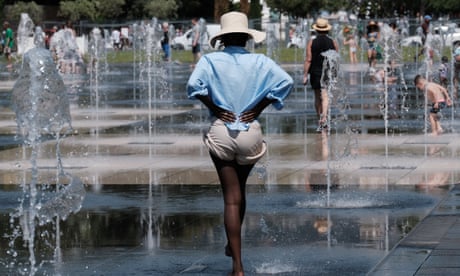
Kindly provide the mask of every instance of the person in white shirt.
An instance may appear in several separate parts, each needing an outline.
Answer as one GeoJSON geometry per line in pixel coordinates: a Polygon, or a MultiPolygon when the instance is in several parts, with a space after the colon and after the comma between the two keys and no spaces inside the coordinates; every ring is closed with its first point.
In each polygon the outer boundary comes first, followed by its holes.
{"type": "Polygon", "coordinates": [[[120,49],[120,45],[121,39],[120,41],[121,35],[119,34],[121,34],[119,30],[118,29],[114,29],[112,32],[111,37],[113,42],[113,46],[114,50],[118,50],[120,49]]]}

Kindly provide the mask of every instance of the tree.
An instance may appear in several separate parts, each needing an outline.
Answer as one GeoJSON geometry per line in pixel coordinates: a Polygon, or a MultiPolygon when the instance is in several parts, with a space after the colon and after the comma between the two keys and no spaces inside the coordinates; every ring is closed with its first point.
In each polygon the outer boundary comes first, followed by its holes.
{"type": "Polygon", "coordinates": [[[230,2],[227,0],[214,0],[214,18],[216,23],[220,23],[220,17],[229,10],[230,2]]]}
{"type": "MultiPolygon", "coordinates": [[[[240,0],[240,10],[241,12],[246,14],[248,15],[250,11],[249,1],[247,0],[240,0]]],[[[253,1],[250,2],[257,2],[253,0],[253,1]]]]}
{"type": "Polygon", "coordinates": [[[253,18],[258,19],[256,18],[261,18],[262,14],[262,6],[259,1],[254,1],[254,0],[250,2],[250,7],[248,16],[249,18],[253,18]]]}
{"type": "Polygon", "coordinates": [[[176,0],[178,6],[177,15],[178,13],[178,18],[183,19],[190,19],[194,17],[200,17],[204,18],[209,21],[214,19],[214,0],[176,0]]]}
{"type": "Polygon", "coordinates": [[[20,18],[20,14],[23,13],[27,13],[34,23],[36,24],[42,21],[43,17],[43,7],[37,5],[34,1],[30,2],[24,2],[20,1],[13,5],[8,7],[8,11],[5,14],[5,19],[12,22],[18,22],[20,18]]]}
{"type": "Polygon", "coordinates": [[[172,18],[176,18],[177,14],[178,6],[175,0],[165,0],[159,1],[151,0],[146,2],[145,9],[146,14],[150,17],[156,17],[162,19],[172,18]]]}
{"type": "Polygon", "coordinates": [[[434,13],[448,14],[452,15],[457,14],[457,16],[460,12],[460,8],[459,1],[457,0],[425,0],[426,6],[428,9],[434,13]]]}
{"type": "Polygon", "coordinates": [[[95,21],[97,17],[96,9],[94,1],[89,0],[80,0],[76,1],[61,1],[58,13],[58,15],[67,19],[71,21],[77,21],[81,19],[89,19],[95,21]]]}
{"type": "Polygon", "coordinates": [[[118,18],[126,12],[122,9],[125,4],[125,0],[98,0],[95,4],[97,11],[98,15],[96,16],[101,20],[105,20],[114,19],[118,18]]]}
{"type": "Polygon", "coordinates": [[[58,15],[72,21],[77,21],[83,19],[88,19],[95,22],[100,22],[111,19],[115,19],[124,13],[123,6],[125,4],[125,0],[78,0],[74,1],[61,1],[59,10],[58,15]]]}
{"type": "Polygon", "coordinates": [[[301,0],[267,0],[267,5],[275,11],[297,17],[305,17],[309,14],[315,14],[319,12],[321,8],[325,6],[322,0],[313,0],[309,1],[301,0]]]}
{"type": "Polygon", "coordinates": [[[296,17],[304,17],[308,14],[316,17],[321,10],[332,12],[340,10],[350,11],[358,15],[362,18],[390,18],[396,15],[402,15],[415,16],[416,12],[435,14],[447,14],[452,16],[460,14],[460,6],[457,0],[430,0],[408,1],[378,0],[369,1],[357,0],[345,1],[347,0],[338,0],[334,1],[328,0],[312,0],[308,1],[302,0],[267,0],[267,4],[272,10],[296,17]]]}

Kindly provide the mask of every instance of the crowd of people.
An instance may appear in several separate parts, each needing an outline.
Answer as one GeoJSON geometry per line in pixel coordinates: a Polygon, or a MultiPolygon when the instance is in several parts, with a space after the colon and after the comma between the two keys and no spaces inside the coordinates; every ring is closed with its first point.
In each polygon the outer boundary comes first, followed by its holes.
{"type": "MultiPolygon", "coordinates": [[[[326,121],[327,115],[328,95],[321,83],[323,58],[320,52],[330,49],[340,52],[339,45],[347,46],[350,64],[358,64],[357,55],[358,50],[365,51],[369,68],[369,74],[375,82],[380,83],[387,81],[392,85],[400,81],[399,77],[395,77],[394,73],[396,65],[394,60],[389,60],[388,64],[378,64],[382,59],[382,29],[383,23],[372,20],[367,21],[367,25],[360,31],[347,25],[343,30],[341,42],[330,38],[331,25],[320,17],[311,27],[316,32],[307,43],[304,67],[304,75],[303,84],[309,82],[314,92],[315,104],[315,109],[318,119],[318,132],[328,128],[326,121]],[[363,45],[360,40],[366,41],[366,49],[360,49],[363,45]]],[[[62,72],[71,73],[79,73],[78,64],[82,63],[81,56],[76,48],[73,54],[59,52],[58,48],[53,48],[51,44],[52,38],[57,32],[64,30],[71,36],[75,38],[76,34],[69,21],[59,28],[55,26],[45,32],[45,46],[52,51],[62,72]]],[[[438,70],[432,70],[437,73],[432,78],[428,76],[428,81],[434,81],[449,90],[450,81],[453,80],[453,90],[458,91],[460,79],[460,46],[453,49],[451,64],[448,56],[442,56],[438,70]]],[[[429,14],[421,17],[418,33],[421,37],[422,46],[413,59],[417,59],[423,55],[432,61],[434,57],[433,52],[426,43],[432,27],[431,23],[432,18],[429,14]]],[[[6,20],[3,25],[2,50],[7,62],[6,68],[12,68],[12,54],[17,47],[14,32],[6,20]]],[[[110,39],[114,51],[123,50],[131,46],[132,40],[130,27],[111,28],[110,39]]],[[[203,45],[200,36],[200,18],[193,18],[190,22],[192,33],[191,37],[192,43],[191,51],[193,59],[191,67],[195,66],[201,58],[203,45]]],[[[160,42],[164,60],[168,62],[171,61],[171,52],[174,27],[165,21],[160,24],[162,35],[160,42]]],[[[389,25],[395,34],[401,34],[402,30],[395,21],[391,21],[389,25]]],[[[296,30],[291,26],[289,33],[291,39],[296,30]]],[[[182,27],[175,30],[181,31],[182,27]]],[[[455,92],[453,98],[457,97],[455,92]]]]}
{"type": "MultiPolygon", "coordinates": [[[[246,49],[249,40],[259,43],[265,39],[265,33],[248,27],[248,17],[242,12],[229,12],[221,16],[221,30],[210,39],[211,46],[216,47],[218,40],[220,45],[219,50],[202,55],[199,19],[194,17],[191,21],[192,29],[192,72],[187,82],[186,90],[189,99],[201,101],[209,110],[210,118],[209,128],[203,135],[204,143],[208,150],[222,186],[224,205],[224,220],[227,242],[224,248],[224,254],[232,258],[232,275],[244,275],[241,251],[241,230],[246,210],[246,182],[253,167],[266,152],[267,147],[258,117],[270,104],[278,110],[284,108],[284,103],[294,86],[294,80],[280,65],[265,55],[253,53],[246,49]]],[[[306,45],[302,82],[304,86],[310,85],[314,94],[314,106],[317,118],[317,132],[324,134],[328,128],[329,106],[328,84],[331,80],[324,65],[325,58],[324,53],[330,51],[339,54],[340,50],[338,41],[330,36],[332,26],[326,18],[317,18],[311,28],[316,32],[306,45]]],[[[414,86],[422,92],[430,103],[429,118],[433,135],[440,135],[444,130],[440,124],[439,115],[442,109],[452,105],[455,92],[452,96],[448,93],[450,77],[453,73],[454,88],[458,89],[460,73],[460,45],[453,50],[451,67],[447,56],[443,56],[437,72],[438,76],[432,79],[417,75],[414,80],[414,86]]],[[[378,70],[378,62],[382,56],[381,42],[382,36],[380,23],[370,19],[366,26],[363,38],[367,44],[366,55],[369,72],[376,83],[394,84],[401,81],[399,69],[394,59],[391,59],[378,70]]],[[[73,47],[73,52],[61,52],[52,42],[60,34],[73,38],[77,36],[70,22],[60,28],[56,26],[45,36],[46,46],[55,56],[61,72],[68,73],[78,73],[78,48],[73,47]]],[[[12,66],[11,54],[16,47],[14,32],[6,20],[3,25],[4,32],[2,45],[8,68],[12,66]]],[[[130,46],[129,28],[113,28],[110,33],[110,39],[114,51],[120,51],[130,46]]],[[[171,62],[171,25],[166,21],[161,23],[161,38],[159,42],[164,55],[164,62],[171,62]]],[[[353,30],[349,28],[344,33],[343,45],[348,46],[350,64],[357,64],[358,40],[353,30]]],[[[426,44],[426,38],[430,31],[431,16],[426,15],[421,24],[422,47],[415,57],[423,55],[433,58],[433,53],[426,44]]],[[[389,100],[389,109],[397,109],[397,99],[392,95],[389,100]]],[[[398,33],[398,26],[392,22],[390,26],[393,32],[398,33]]]]}
{"type": "MultiPolygon", "coordinates": [[[[367,53],[368,69],[369,78],[377,84],[376,91],[383,91],[384,83],[388,93],[388,105],[389,109],[388,118],[398,118],[398,110],[401,110],[402,104],[399,98],[406,93],[401,93],[402,89],[408,90],[401,71],[402,64],[397,64],[394,58],[398,58],[402,62],[401,57],[391,51],[384,53],[384,47],[391,48],[396,48],[400,46],[402,34],[402,30],[395,21],[389,22],[387,26],[382,22],[377,22],[373,20],[369,20],[364,31],[360,35],[357,31],[346,26],[343,31],[344,37],[343,45],[348,45],[349,60],[351,64],[356,63],[355,52],[360,45],[356,43],[360,36],[365,42],[366,48],[361,49],[367,53]],[[388,27],[385,34],[388,37],[382,37],[382,27],[388,27]],[[387,55],[384,60],[383,54],[387,55]],[[390,46],[389,43],[396,43],[390,46]],[[389,39],[389,35],[394,37],[389,39]]],[[[441,109],[450,105],[453,99],[457,98],[460,76],[460,45],[445,45],[452,50],[452,60],[450,61],[448,55],[439,56],[435,56],[435,52],[432,47],[429,37],[433,32],[431,23],[433,19],[429,14],[424,16],[420,16],[419,25],[416,32],[420,37],[421,45],[418,51],[413,56],[415,63],[422,63],[420,68],[425,68],[427,75],[423,79],[420,75],[414,82],[415,87],[422,91],[429,100],[433,98],[433,94],[439,94],[438,98],[442,98],[446,104],[439,104],[440,108],[429,108],[432,135],[440,135],[443,131],[439,124],[440,113],[441,109]],[[424,83],[430,85],[418,85],[418,83],[424,83]]],[[[437,106],[436,102],[431,103],[437,106]]]]}

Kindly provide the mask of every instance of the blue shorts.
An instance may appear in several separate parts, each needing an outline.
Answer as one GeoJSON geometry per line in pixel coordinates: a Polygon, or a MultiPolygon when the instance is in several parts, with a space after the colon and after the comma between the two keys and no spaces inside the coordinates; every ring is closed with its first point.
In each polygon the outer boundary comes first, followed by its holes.
{"type": "Polygon", "coordinates": [[[371,50],[376,50],[377,46],[375,42],[374,41],[370,42],[372,41],[368,41],[368,49],[371,50]]]}
{"type": "Polygon", "coordinates": [[[438,108],[435,108],[434,105],[436,104],[432,104],[432,108],[430,109],[430,113],[432,113],[436,114],[436,113],[440,112],[440,110],[446,107],[446,103],[444,102],[438,102],[438,108]]]}

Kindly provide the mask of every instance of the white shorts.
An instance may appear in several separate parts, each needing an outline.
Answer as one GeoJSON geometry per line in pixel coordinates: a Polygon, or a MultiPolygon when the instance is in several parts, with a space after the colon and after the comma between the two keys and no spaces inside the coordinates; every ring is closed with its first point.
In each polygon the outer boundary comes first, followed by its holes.
{"type": "Polygon", "coordinates": [[[235,160],[238,164],[243,165],[255,164],[265,154],[267,147],[263,137],[261,127],[258,121],[251,122],[247,131],[230,130],[225,125],[223,121],[219,119],[214,119],[207,133],[205,133],[203,139],[205,144],[211,153],[222,160],[229,161],[235,160]]]}

